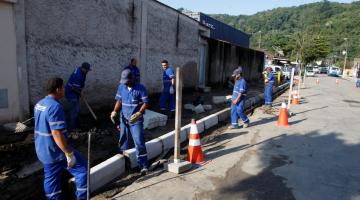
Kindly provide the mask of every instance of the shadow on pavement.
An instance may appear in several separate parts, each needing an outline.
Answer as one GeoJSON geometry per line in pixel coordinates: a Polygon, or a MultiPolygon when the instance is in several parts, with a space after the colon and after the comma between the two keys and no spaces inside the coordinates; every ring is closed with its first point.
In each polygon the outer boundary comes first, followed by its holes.
{"type": "Polygon", "coordinates": [[[197,199],[250,199],[273,200],[314,199],[325,199],[329,200],[336,199],[354,199],[360,196],[360,172],[359,174],[360,164],[358,156],[360,153],[360,144],[350,144],[342,139],[343,134],[331,132],[324,133],[324,132],[313,131],[308,133],[299,133],[292,135],[283,135],[270,139],[266,142],[262,141],[255,154],[249,151],[243,156],[248,159],[242,159],[231,168],[227,173],[226,177],[214,178],[215,190],[202,192],[196,195],[197,199]],[[260,171],[256,176],[243,171],[244,163],[256,154],[259,161],[260,171]]]}
{"type": "MultiPolygon", "coordinates": [[[[231,139],[248,133],[248,131],[244,131],[240,132],[227,132],[219,134],[216,135],[205,141],[201,141],[206,144],[202,145],[204,147],[213,146],[211,145],[217,144],[222,141],[226,140],[231,141],[231,139]]],[[[240,128],[239,130],[241,130],[240,128]]]]}
{"type": "Polygon", "coordinates": [[[295,115],[305,113],[317,110],[319,110],[327,108],[329,106],[322,106],[324,107],[315,108],[308,110],[296,113],[293,114],[295,115]]]}
{"type": "Polygon", "coordinates": [[[305,99],[310,97],[319,96],[322,94],[314,94],[312,95],[304,96],[305,99]]]}
{"type": "Polygon", "coordinates": [[[360,104],[360,101],[350,100],[343,100],[344,102],[349,103],[356,104],[360,104]]]}

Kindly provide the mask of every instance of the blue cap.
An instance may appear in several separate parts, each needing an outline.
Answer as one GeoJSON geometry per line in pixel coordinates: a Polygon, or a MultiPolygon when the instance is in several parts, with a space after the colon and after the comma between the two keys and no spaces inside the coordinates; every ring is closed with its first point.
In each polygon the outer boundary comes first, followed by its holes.
{"type": "Polygon", "coordinates": [[[126,69],[124,70],[123,70],[121,74],[121,78],[120,83],[122,84],[126,84],[128,81],[133,79],[133,75],[130,69],[126,69]]]}
{"type": "Polygon", "coordinates": [[[81,68],[83,68],[89,71],[91,71],[90,64],[86,62],[84,62],[83,64],[82,62],[81,68]]]}
{"type": "Polygon", "coordinates": [[[242,68],[240,65],[238,68],[234,70],[232,76],[234,76],[238,75],[242,73],[242,68]]]}

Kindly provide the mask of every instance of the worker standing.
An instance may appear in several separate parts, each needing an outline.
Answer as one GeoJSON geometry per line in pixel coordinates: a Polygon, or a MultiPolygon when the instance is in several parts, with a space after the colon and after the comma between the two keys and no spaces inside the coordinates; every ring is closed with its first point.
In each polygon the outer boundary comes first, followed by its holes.
{"type": "Polygon", "coordinates": [[[272,72],[272,68],[269,66],[267,66],[265,70],[265,74],[266,74],[264,81],[265,87],[264,94],[265,104],[265,108],[264,112],[270,112],[272,108],[272,90],[275,82],[275,78],[272,72]]]}
{"type": "Polygon", "coordinates": [[[129,65],[123,69],[130,69],[134,76],[135,82],[140,83],[140,72],[138,67],[137,66],[137,60],[134,58],[132,58],[129,65]]]}
{"type": "Polygon", "coordinates": [[[134,77],[130,69],[126,69],[122,71],[120,83],[115,98],[116,102],[114,108],[114,109],[111,113],[110,117],[113,123],[116,124],[116,118],[119,112],[122,108],[120,123],[120,132],[119,145],[121,154],[128,149],[128,145],[129,139],[131,134],[135,145],[138,164],[141,170],[142,175],[146,174],[148,170],[148,164],[147,153],[144,136],[143,125],[144,120],[143,117],[145,110],[148,106],[148,97],[146,89],[142,84],[135,82],[134,77]]]}
{"type": "Polygon", "coordinates": [[[82,92],[83,87],[84,89],[87,73],[92,70],[90,68],[90,64],[86,62],[85,62],[83,63],[82,63],[81,67],[77,67],[71,75],[65,87],[65,96],[68,102],[70,108],[69,127],[68,126],[69,131],[71,131],[76,128],[80,128],[80,99],[82,92]]]}
{"type": "Polygon", "coordinates": [[[168,102],[169,103],[171,115],[169,116],[173,117],[175,112],[175,105],[176,107],[175,100],[175,87],[174,89],[175,83],[175,73],[173,68],[169,66],[169,64],[167,60],[163,60],[161,63],[163,70],[163,90],[160,99],[160,109],[163,113],[166,110],[167,106],[168,102]]]}
{"type": "Polygon", "coordinates": [[[235,83],[232,96],[231,119],[231,124],[230,128],[233,129],[238,128],[238,122],[239,118],[241,118],[243,122],[243,128],[245,128],[249,126],[249,120],[245,113],[245,103],[247,92],[247,85],[245,80],[242,76],[242,67],[239,66],[237,69],[235,69],[232,75],[235,79],[235,83]]]}
{"type": "Polygon", "coordinates": [[[44,168],[44,188],[46,199],[58,200],[61,196],[61,178],[63,170],[67,170],[75,177],[76,187],[77,188],[76,195],[78,199],[86,199],[87,185],[87,165],[86,160],[81,157],[79,153],[71,148],[67,143],[67,137],[65,117],[63,107],[59,101],[64,97],[64,93],[63,80],[60,78],[53,78],[47,81],[47,91],[48,95],[37,103],[34,109],[34,113],[35,125],[34,129],[35,147],[36,153],[44,168]]]}

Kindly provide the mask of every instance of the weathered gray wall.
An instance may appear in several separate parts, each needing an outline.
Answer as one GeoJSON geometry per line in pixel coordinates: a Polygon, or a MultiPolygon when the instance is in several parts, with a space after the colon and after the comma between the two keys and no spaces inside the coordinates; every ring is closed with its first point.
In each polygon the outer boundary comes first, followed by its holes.
{"type": "Polygon", "coordinates": [[[160,61],[167,59],[172,66],[177,65],[183,67],[184,79],[185,86],[196,86],[198,78],[197,71],[198,66],[199,34],[199,23],[164,6],[154,1],[148,1],[147,8],[146,50],[146,63],[142,63],[141,73],[146,74],[147,78],[141,81],[153,92],[160,92],[162,87],[162,73],[163,73],[160,61]]]}
{"type": "Polygon", "coordinates": [[[93,70],[88,75],[86,85],[85,94],[91,103],[101,106],[112,103],[122,68],[126,65],[131,57],[138,57],[143,82],[151,93],[162,91],[162,78],[161,59],[167,59],[172,64],[176,64],[180,66],[188,65],[185,74],[189,74],[189,81],[185,80],[186,84],[195,86],[197,82],[198,44],[198,24],[194,21],[163,5],[151,0],[78,0],[74,1],[36,0],[26,0],[25,5],[27,56],[27,64],[29,73],[30,103],[33,104],[43,96],[43,84],[49,77],[59,76],[66,80],[75,67],[86,61],[92,64],[93,70]]]}
{"type": "Polygon", "coordinates": [[[233,70],[239,65],[243,67],[243,76],[249,81],[254,81],[258,80],[261,76],[262,68],[264,60],[264,53],[257,51],[236,46],[231,44],[213,40],[209,40],[209,65],[207,70],[208,72],[207,76],[208,78],[207,82],[211,85],[217,84],[221,84],[225,82],[227,78],[231,77],[233,70]]]}

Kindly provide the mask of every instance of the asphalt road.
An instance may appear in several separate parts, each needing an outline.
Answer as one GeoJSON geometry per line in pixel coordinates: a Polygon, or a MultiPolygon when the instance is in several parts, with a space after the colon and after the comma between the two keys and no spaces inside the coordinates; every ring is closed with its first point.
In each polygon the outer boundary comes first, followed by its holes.
{"type": "MultiPolygon", "coordinates": [[[[273,115],[263,114],[259,109],[250,117],[252,126],[246,129],[228,130],[217,132],[202,142],[207,162],[182,175],[177,175],[160,170],[140,179],[118,194],[115,199],[228,199],[269,199],[277,200],[288,199],[311,200],[353,200],[360,199],[360,89],[356,88],[354,82],[341,79],[337,85],[334,77],[321,76],[307,79],[306,86],[301,92],[301,104],[296,106],[292,107],[293,116],[289,119],[289,128],[281,128],[276,126],[277,114],[273,115]],[[321,85],[315,85],[318,77],[321,85]]],[[[288,98],[284,95],[274,102],[280,102],[288,98]]]]}

